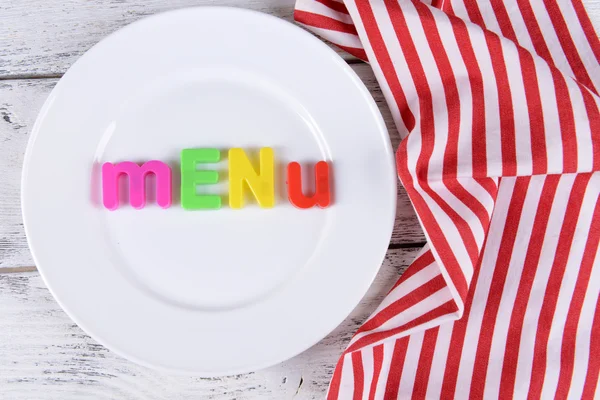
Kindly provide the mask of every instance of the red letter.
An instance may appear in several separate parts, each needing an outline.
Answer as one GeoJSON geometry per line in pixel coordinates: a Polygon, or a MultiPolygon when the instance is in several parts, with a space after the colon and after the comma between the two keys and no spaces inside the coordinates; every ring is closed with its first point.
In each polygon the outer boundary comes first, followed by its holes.
{"type": "Polygon", "coordinates": [[[292,162],[288,164],[287,173],[288,197],[291,204],[301,209],[307,209],[317,205],[321,208],[326,208],[330,203],[329,167],[326,161],[319,161],[315,167],[315,185],[316,189],[314,195],[310,197],[305,196],[302,192],[301,166],[296,162],[292,162]]]}

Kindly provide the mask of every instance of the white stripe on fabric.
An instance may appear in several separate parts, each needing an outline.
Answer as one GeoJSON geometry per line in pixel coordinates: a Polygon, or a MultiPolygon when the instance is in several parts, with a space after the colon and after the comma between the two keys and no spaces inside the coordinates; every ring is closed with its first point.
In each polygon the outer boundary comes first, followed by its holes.
{"type": "Polygon", "coordinates": [[[440,399],[443,379],[446,366],[446,362],[448,354],[453,327],[453,323],[447,323],[440,326],[436,341],[436,345],[430,371],[430,377],[427,389],[427,397],[433,399],[440,399]]]}
{"type": "Polygon", "coordinates": [[[578,270],[581,263],[585,247],[587,243],[586,234],[589,230],[597,196],[596,190],[586,190],[586,194],[579,214],[575,232],[573,237],[564,276],[562,280],[555,311],[551,326],[547,347],[547,356],[545,377],[542,394],[542,398],[552,397],[556,391],[558,380],[561,361],[562,340],[566,321],[575,286],[577,280],[578,270]]]}
{"type": "MultiPolygon", "coordinates": [[[[580,399],[582,394],[586,376],[588,363],[591,356],[596,357],[599,355],[590,355],[590,343],[592,323],[596,309],[597,300],[600,295],[600,246],[596,253],[593,267],[588,284],[583,304],[576,334],[577,335],[574,366],[569,394],[569,398],[576,399],[580,399]]],[[[599,185],[595,183],[595,190],[598,196],[599,185]]],[[[599,175],[598,173],[593,175],[599,175]]]]}
{"type": "Polygon", "coordinates": [[[515,394],[526,394],[529,388],[537,328],[540,312],[545,295],[546,287],[551,270],[547,260],[553,260],[558,242],[560,230],[563,223],[567,204],[575,176],[571,175],[564,175],[560,179],[550,213],[546,231],[550,233],[545,237],[540,256],[540,261],[535,276],[527,308],[525,314],[519,351],[519,359],[515,381],[515,394]]]}
{"type": "Polygon", "coordinates": [[[508,207],[514,188],[515,178],[504,178],[501,182],[498,194],[498,203],[494,212],[486,245],[478,279],[469,316],[465,337],[462,357],[459,366],[457,382],[456,399],[468,398],[472,377],[477,346],[480,335],[482,321],[493,275],[502,236],[501,233],[507,217],[508,207]]]}
{"type": "Polygon", "coordinates": [[[577,47],[574,49],[583,63],[586,70],[597,91],[600,84],[600,66],[586,37],[582,27],[579,23],[579,20],[574,10],[572,2],[560,1],[556,3],[566,21],[566,25],[573,40],[577,47]]]}
{"type": "Polygon", "coordinates": [[[347,14],[336,11],[317,1],[298,1],[296,4],[296,10],[304,11],[326,16],[345,23],[349,24],[353,24],[352,18],[347,14]]]}
{"type": "Polygon", "coordinates": [[[410,336],[400,383],[398,394],[398,399],[411,399],[415,380],[419,357],[421,352],[424,333],[421,331],[410,336]]]}
{"type": "Polygon", "coordinates": [[[357,35],[348,33],[322,29],[317,27],[310,27],[304,24],[301,24],[317,34],[325,38],[335,44],[341,46],[353,48],[362,48],[362,44],[357,35]]]}

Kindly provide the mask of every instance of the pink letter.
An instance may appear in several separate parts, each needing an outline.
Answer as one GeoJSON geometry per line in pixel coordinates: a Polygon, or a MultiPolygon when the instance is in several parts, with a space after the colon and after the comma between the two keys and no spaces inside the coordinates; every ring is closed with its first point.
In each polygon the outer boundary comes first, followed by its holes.
{"type": "Polygon", "coordinates": [[[136,209],[142,209],[145,205],[145,178],[148,173],[153,173],[156,177],[156,197],[158,205],[163,208],[169,208],[172,200],[171,185],[171,170],[169,166],[161,161],[154,160],[146,162],[141,167],[132,162],[121,162],[114,165],[108,162],[103,164],[102,169],[103,204],[108,209],[112,211],[119,207],[119,202],[118,179],[121,174],[126,174],[129,179],[129,194],[130,204],[136,209]]]}

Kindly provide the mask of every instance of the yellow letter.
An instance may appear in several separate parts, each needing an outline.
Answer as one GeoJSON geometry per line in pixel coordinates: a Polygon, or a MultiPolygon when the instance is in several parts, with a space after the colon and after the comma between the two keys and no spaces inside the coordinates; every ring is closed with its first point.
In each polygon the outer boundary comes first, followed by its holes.
{"type": "Polygon", "coordinates": [[[239,148],[233,148],[229,150],[229,204],[231,208],[238,209],[243,207],[243,185],[245,181],[251,190],[261,208],[269,208],[273,207],[275,202],[274,187],[274,158],[273,149],[267,147],[260,150],[260,171],[258,174],[252,166],[243,149],[239,148]]]}

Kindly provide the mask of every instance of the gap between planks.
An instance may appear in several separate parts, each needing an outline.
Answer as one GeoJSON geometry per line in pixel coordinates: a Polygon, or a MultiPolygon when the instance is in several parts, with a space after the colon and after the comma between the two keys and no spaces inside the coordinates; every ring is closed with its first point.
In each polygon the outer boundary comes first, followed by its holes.
{"type": "Polygon", "coordinates": [[[37,79],[35,80],[48,79],[60,79],[65,74],[15,74],[13,75],[8,75],[0,76],[0,81],[26,80],[30,80],[37,79]]]}
{"type": "Polygon", "coordinates": [[[0,268],[0,274],[15,273],[36,272],[37,272],[37,268],[34,266],[25,266],[23,267],[16,267],[0,268]]]}

